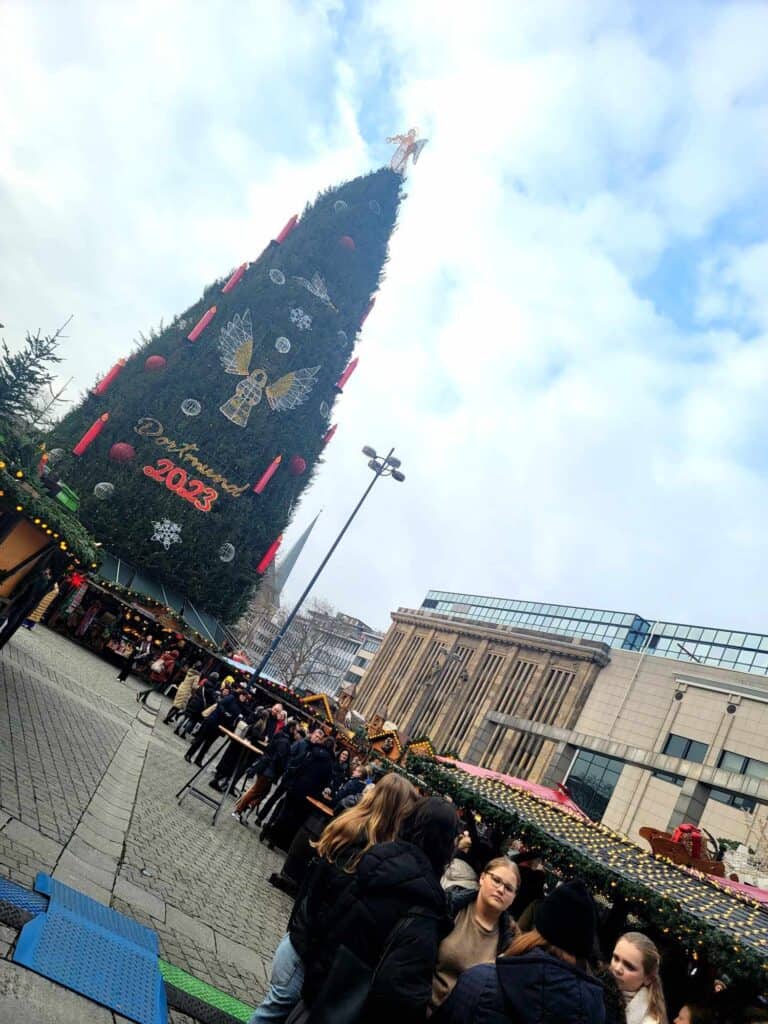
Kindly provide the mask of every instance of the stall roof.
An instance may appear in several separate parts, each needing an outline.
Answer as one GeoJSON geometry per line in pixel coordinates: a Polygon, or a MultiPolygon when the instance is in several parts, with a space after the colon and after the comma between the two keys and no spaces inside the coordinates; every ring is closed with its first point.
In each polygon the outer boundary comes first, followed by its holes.
{"type": "Polygon", "coordinates": [[[703,948],[714,963],[757,983],[763,990],[768,984],[768,909],[749,895],[718,884],[715,880],[652,855],[626,837],[600,824],[568,812],[540,797],[495,779],[471,774],[456,766],[420,757],[408,762],[407,774],[433,791],[450,794],[457,805],[471,807],[488,819],[495,820],[543,852],[548,861],[568,876],[580,875],[594,889],[613,899],[621,893],[633,904],[643,906],[649,920],[671,934],[690,950],[703,948]]]}

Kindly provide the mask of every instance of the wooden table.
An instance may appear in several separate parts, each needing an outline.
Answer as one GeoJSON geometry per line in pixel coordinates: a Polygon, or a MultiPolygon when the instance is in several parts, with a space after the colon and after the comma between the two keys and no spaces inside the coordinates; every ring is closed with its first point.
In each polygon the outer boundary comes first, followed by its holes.
{"type": "Polygon", "coordinates": [[[228,794],[231,783],[240,776],[244,760],[249,753],[261,755],[264,748],[255,745],[229,729],[219,725],[219,731],[225,736],[222,744],[215,749],[187,783],[175,795],[180,804],[188,794],[214,808],[212,826],[216,825],[219,814],[228,794]],[[211,763],[224,749],[230,740],[238,744],[241,748],[238,758],[233,771],[229,775],[218,798],[210,793],[196,788],[195,783],[211,763]]]}
{"type": "Polygon", "coordinates": [[[316,808],[328,816],[329,818],[333,816],[333,811],[331,807],[319,800],[308,795],[306,798],[309,804],[316,808]]]}

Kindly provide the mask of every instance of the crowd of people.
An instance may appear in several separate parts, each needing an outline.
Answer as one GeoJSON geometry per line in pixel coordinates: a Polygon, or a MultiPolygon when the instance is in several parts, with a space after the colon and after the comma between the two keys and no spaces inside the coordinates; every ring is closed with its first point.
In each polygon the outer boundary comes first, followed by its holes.
{"type": "MultiPolygon", "coordinates": [[[[728,980],[707,975],[647,926],[640,929],[623,903],[601,904],[581,880],[559,878],[548,870],[539,851],[524,848],[443,797],[422,795],[403,776],[360,761],[322,726],[290,717],[281,703],[266,705],[231,676],[201,675],[200,663],[187,667],[164,721],[189,742],[184,757],[199,768],[211,763],[210,787],[237,795],[232,815],[243,826],[254,816],[260,840],[287,853],[283,867],[268,880],[296,898],[287,931],[275,951],[269,989],[249,1024],[414,1024],[428,1020],[434,1024],[752,1024],[768,1020],[765,1007],[740,1008],[728,980]],[[251,747],[229,741],[214,768],[209,752],[222,726],[238,733],[251,747]]],[[[153,655],[164,686],[177,660],[153,655]]]]}
{"type": "Polygon", "coordinates": [[[461,812],[446,798],[422,795],[401,776],[390,772],[365,789],[355,805],[336,815],[313,845],[313,855],[298,892],[286,933],[275,951],[269,990],[249,1024],[364,1024],[432,1022],[439,1024],[725,1024],[768,1021],[765,1007],[738,1008],[724,981],[685,970],[682,977],[665,979],[661,949],[648,932],[628,926],[626,907],[602,905],[579,879],[553,879],[536,850],[510,850],[509,839],[479,828],[473,815],[461,812]]]}

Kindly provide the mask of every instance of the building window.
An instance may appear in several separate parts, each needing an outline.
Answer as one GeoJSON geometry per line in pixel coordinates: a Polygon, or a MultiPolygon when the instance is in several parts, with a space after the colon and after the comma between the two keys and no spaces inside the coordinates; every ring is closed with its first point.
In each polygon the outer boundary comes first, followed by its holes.
{"type": "Polygon", "coordinates": [[[697,763],[703,763],[708,750],[708,745],[698,741],[674,734],[670,734],[663,750],[664,754],[697,763]]]}
{"type": "Polygon", "coordinates": [[[364,666],[368,664],[369,659],[364,658],[359,656],[356,656],[351,663],[355,666],[360,667],[364,666]]]}
{"type": "Polygon", "coordinates": [[[589,817],[597,821],[602,818],[623,768],[623,761],[591,752],[582,750],[578,754],[570,770],[567,781],[567,787],[573,799],[589,817]]]}
{"type": "Polygon", "coordinates": [[[658,770],[656,770],[651,773],[652,777],[679,787],[681,787],[683,783],[683,777],[675,774],[658,770]]]}
{"type": "Polygon", "coordinates": [[[361,676],[355,672],[349,671],[344,675],[344,681],[348,682],[355,683],[359,682],[361,676]]]}
{"type": "Polygon", "coordinates": [[[757,803],[753,798],[719,789],[712,788],[710,791],[710,798],[719,802],[744,811],[753,812],[757,803]]]}
{"type": "Polygon", "coordinates": [[[729,772],[755,777],[761,779],[768,779],[768,762],[762,761],[729,751],[723,751],[717,766],[729,772]]]}

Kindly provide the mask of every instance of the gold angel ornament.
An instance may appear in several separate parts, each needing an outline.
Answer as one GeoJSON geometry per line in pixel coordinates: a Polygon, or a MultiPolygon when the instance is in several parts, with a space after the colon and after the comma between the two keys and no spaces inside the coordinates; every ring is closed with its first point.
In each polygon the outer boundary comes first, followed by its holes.
{"type": "Polygon", "coordinates": [[[220,332],[219,349],[221,361],[225,372],[247,378],[238,384],[233,395],[220,408],[221,413],[233,423],[241,427],[247,426],[251,410],[265,395],[272,410],[280,412],[294,409],[305,401],[315,384],[319,367],[299,369],[286,374],[269,385],[266,372],[262,369],[249,370],[254,348],[253,333],[250,310],[246,310],[241,317],[238,313],[220,332]]]}

